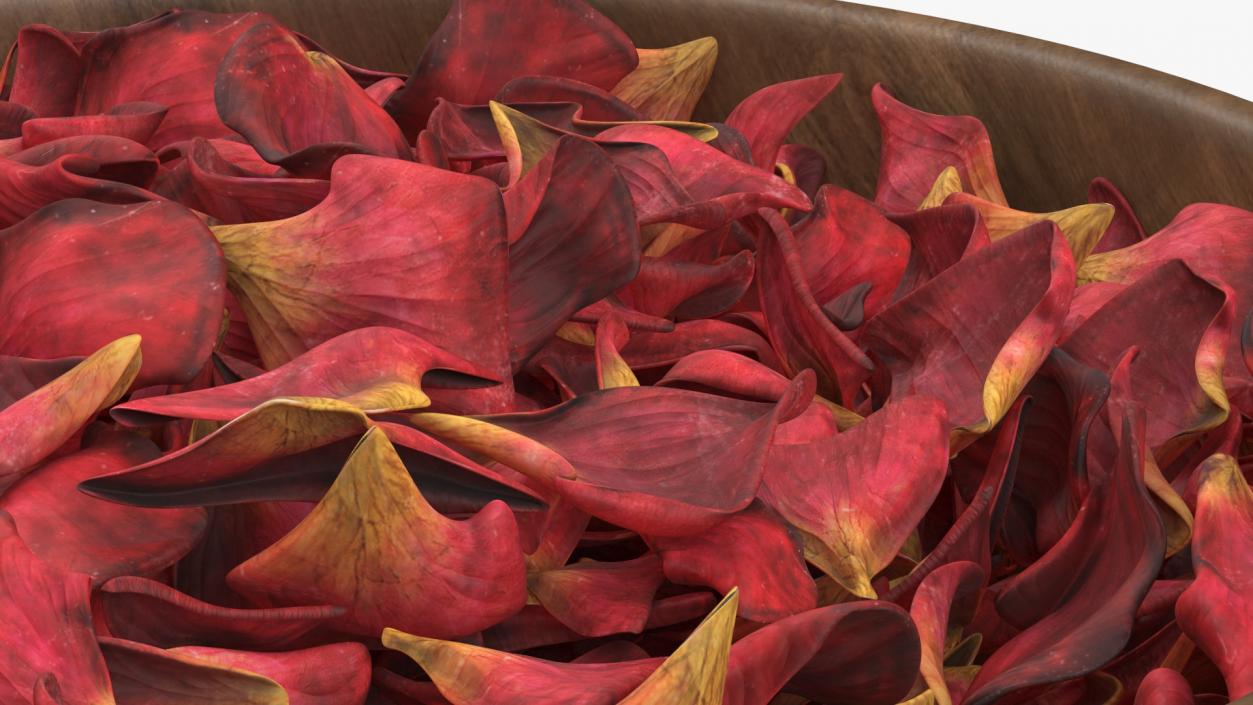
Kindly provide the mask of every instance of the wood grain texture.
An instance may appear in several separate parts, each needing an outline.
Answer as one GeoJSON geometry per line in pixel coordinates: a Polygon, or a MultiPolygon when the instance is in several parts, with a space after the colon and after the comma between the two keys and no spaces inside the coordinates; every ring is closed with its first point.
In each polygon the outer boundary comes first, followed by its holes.
{"type": "MultiPolygon", "coordinates": [[[[1184,204],[1216,200],[1253,210],[1253,103],[1147,68],[1026,37],[921,16],[827,0],[591,0],[642,46],[661,47],[709,34],[720,41],[719,65],[696,117],[722,119],[743,96],[771,82],[840,70],[847,76],[831,98],[797,128],[793,139],[819,148],[830,160],[830,180],[872,196],[877,170],[879,135],[869,97],[870,86],[880,80],[908,104],[933,112],[974,115],[985,121],[993,142],[1001,179],[1012,205],[1023,210],[1048,211],[1083,203],[1090,178],[1104,175],[1122,188],[1151,232],[1167,222],[1184,204]]],[[[408,72],[445,11],[449,0],[182,0],[181,7],[233,11],[255,9],[269,12],[355,64],[408,72]]],[[[23,23],[41,22],[69,29],[95,29],[137,21],[167,8],[170,0],[0,0],[0,42],[7,46],[23,23]]]]}

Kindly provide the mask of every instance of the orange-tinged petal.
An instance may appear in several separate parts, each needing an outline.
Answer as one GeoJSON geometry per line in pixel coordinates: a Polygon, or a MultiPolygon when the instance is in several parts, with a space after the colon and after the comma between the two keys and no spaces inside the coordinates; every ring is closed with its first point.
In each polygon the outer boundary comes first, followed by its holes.
{"type": "Polygon", "coordinates": [[[289,699],[286,690],[275,681],[253,672],[122,639],[100,636],[100,646],[107,662],[114,692],[120,703],[175,705],[288,705],[289,699]]]}
{"type": "Polygon", "coordinates": [[[617,705],[721,705],[727,678],[728,660],[738,604],[738,590],[733,589],[727,595],[675,651],[642,683],[617,705]]]}
{"type": "Polygon", "coordinates": [[[997,240],[1012,234],[1034,223],[1046,220],[1055,222],[1064,235],[1077,264],[1081,265],[1102,238],[1115,216],[1115,207],[1106,203],[1088,203],[1061,210],[1045,213],[1034,213],[1016,210],[1003,205],[964,193],[956,193],[943,202],[950,204],[968,204],[979,210],[992,240],[997,240]]]}
{"type": "Polygon", "coordinates": [[[922,649],[920,672],[937,705],[951,705],[953,701],[944,678],[944,668],[946,661],[946,647],[951,627],[955,625],[959,629],[972,618],[985,580],[984,570],[976,563],[964,561],[945,565],[929,574],[922,582],[914,596],[910,609],[911,616],[918,630],[922,649]]]}
{"type": "Polygon", "coordinates": [[[456,521],[439,514],[422,495],[383,431],[374,427],[364,435],[333,485],[307,518],[274,545],[234,569],[226,579],[234,589],[257,598],[287,604],[334,604],[346,606],[348,613],[334,622],[341,629],[364,636],[378,634],[386,625],[397,624],[411,631],[445,637],[466,635],[485,628],[518,611],[526,601],[525,571],[515,521],[506,504],[493,502],[467,521],[456,521]]]}
{"type": "Polygon", "coordinates": [[[127,392],[141,367],[140,336],[132,335],[115,340],[94,353],[65,373],[0,410],[0,493],[68,440],[102,409],[107,407],[127,392]]]}
{"type": "Polygon", "coordinates": [[[639,62],[635,69],[624,77],[612,90],[612,94],[635,108],[652,120],[689,120],[712,75],[718,54],[718,43],[714,37],[703,37],[688,42],[660,49],[637,49],[639,62]]]}

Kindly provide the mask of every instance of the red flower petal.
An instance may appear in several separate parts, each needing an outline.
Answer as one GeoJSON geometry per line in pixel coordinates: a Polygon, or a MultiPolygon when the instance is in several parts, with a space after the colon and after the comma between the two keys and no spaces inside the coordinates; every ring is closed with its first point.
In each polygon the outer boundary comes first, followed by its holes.
{"type": "Polygon", "coordinates": [[[353,330],[333,338],[269,372],[231,384],[177,394],[142,398],[115,407],[111,412],[114,418],[128,425],[145,425],[171,418],[202,419],[228,421],[275,397],[319,397],[335,399],[372,414],[420,409],[429,405],[430,399],[423,387],[424,378],[434,387],[467,388],[494,384],[473,365],[415,336],[395,328],[373,327],[353,330]]]}
{"type": "Polygon", "coordinates": [[[661,558],[655,554],[648,554],[640,558],[617,562],[582,561],[570,565],[542,571],[527,578],[530,592],[540,604],[562,623],[580,634],[591,637],[605,636],[617,633],[640,633],[647,623],[652,607],[654,594],[663,581],[661,558]]]}
{"type": "Polygon", "coordinates": [[[982,434],[998,422],[1045,359],[1060,330],[1074,285],[1074,264],[1068,247],[1054,224],[1045,221],[976,251],[929,281],[864,324],[861,341],[891,379],[891,396],[924,394],[944,401],[960,447],[972,436],[982,434]]]}
{"type": "Polygon", "coordinates": [[[95,586],[119,575],[151,575],[174,564],[199,539],[207,523],[203,508],[167,509],[143,509],[101,500],[76,492],[79,481],[158,457],[159,451],[149,440],[133,434],[99,427],[90,432],[81,451],[52,460],[27,475],[0,495],[0,509],[11,514],[27,546],[48,565],[64,571],[89,574],[95,586]]]}
{"type": "Polygon", "coordinates": [[[7,313],[0,331],[0,352],[46,358],[87,354],[123,333],[139,333],[144,339],[144,362],[137,381],[139,385],[186,382],[201,370],[216,339],[223,309],[225,268],[220,249],[203,223],[188,210],[174,203],[158,202],[130,206],[109,205],[78,199],[56,203],[6,231],[0,241],[0,305],[7,313]]]}
{"type": "Polygon", "coordinates": [[[65,137],[89,135],[109,135],[121,137],[140,143],[147,143],[160,125],[167,112],[165,106],[148,102],[116,104],[104,114],[38,118],[24,122],[21,129],[23,147],[27,148],[65,137]]]}
{"type": "Polygon", "coordinates": [[[14,69],[8,100],[27,107],[39,116],[66,116],[74,114],[84,66],[78,48],[73,40],[58,29],[41,24],[23,26],[18,33],[12,56],[14,69]]]}
{"type": "Polygon", "coordinates": [[[282,705],[289,702],[288,695],[280,684],[263,675],[131,641],[100,636],[100,649],[104,653],[117,702],[132,705],[282,705]]]}
{"type": "MultiPolygon", "coordinates": [[[[385,325],[408,331],[490,371],[495,379],[507,379],[509,371],[505,336],[506,318],[505,220],[498,189],[489,181],[417,164],[363,155],[348,155],[337,162],[332,173],[330,193],[324,201],[305,213],[280,221],[215,227],[230,266],[229,283],[242,303],[263,360],[270,369],[339,334],[362,326],[385,325]]],[[[482,404],[502,408],[511,390],[505,385],[484,392],[482,404]]]]}
{"type": "Polygon", "coordinates": [[[534,481],[567,498],[588,513],[622,527],[655,536],[681,536],[709,528],[724,517],[748,507],[758,487],[767,449],[776,425],[802,411],[812,396],[812,376],[805,374],[793,381],[787,395],[774,405],[743,401],[683,390],[649,387],[624,387],[591,393],[544,411],[485,417],[481,420],[437,414],[416,414],[411,420],[422,429],[450,439],[516,469],[534,481]],[[646,450],[637,444],[640,436],[650,438],[646,450]]]}
{"type": "Polygon", "coordinates": [[[521,76],[506,83],[494,96],[495,100],[502,103],[541,103],[564,102],[577,103],[583,108],[580,117],[586,120],[601,121],[638,121],[647,119],[634,108],[600,88],[574,79],[555,76],[521,76]]]}
{"type": "MultiPolygon", "coordinates": [[[[121,170],[113,169],[115,165],[76,150],[69,153],[55,153],[49,143],[6,157],[0,157],[0,190],[7,195],[0,203],[0,228],[12,226],[45,207],[66,199],[91,199],[96,202],[123,204],[160,200],[156,194],[128,183],[111,180],[115,176],[124,178],[137,175],[133,169],[138,154],[133,153],[124,157],[121,170]],[[30,154],[36,149],[43,154],[30,154]]],[[[153,172],[141,166],[150,179],[153,172]]]]}
{"type": "Polygon", "coordinates": [[[835,73],[782,82],[761,88],[741,101],[726,119],[725,124],[741,132],[752,148],[752,163],[764,169],[773,170],[779,151],[787,136],[799,122],[836,88],[843,75],[835,73]]]}
{"type": "Polygon", "coordinates": [[[1193,705],[1194,701],[1192,690],[1188,682],[1178,671],[1167,668],[1156,668],[1145,677],[1135,695],[1134,705],[1193,705]]]}
{"type": "Polygon", "coordinates": [[[808,557],[854,595],[875,598],[870,579],[887,566],[937,495],[948,468],[948,428],[941,403],[922,397],[908,397],[884,407],[863,422],[838,435],[801,444],[775,445],[770,451],[760,492],[764,501],[776,509],[790,523],[812,535],[818,542],[807,546],[808,557]],[[858,490],[866,487],[878,488],[874,494],[858,490]]]}
{"type": "Polygon", "coordinates": [[[1038,561],[1011,578],[997,590],[996,607],[1001,616],[1026,629],[989,656],[972,685],[965,702],[969,705],[985,705],[1012,693],[1081,676],[1096,670],[1120,652],[1130,636],[1135,612],[1160,569],[1165,550],[1165,531],[1142,481],[1145,447],[1142,411],[1138,419],[1119,413],[1111,415],[1121,426],[1118,461],[1107,477],[1095,478],[1087,498],[1069,532],[1038,561]]]}
{"type": "Polygon", "coordinates": [[[534,0],[495,0],[487,2],[456,0],[431,40],[403,89],[394,95],[386,107],[410,136],[419,132],[439,97],[463,104],[485,104],[513,77],[540,75],[573,78],[608,91],[633,69],[638,61],[633,43],[616,25],[580,0],[567,0],[557,3],[534,0]]]}
{"type": "Polygon", "coordinates": [[[94,606],[99,620],[106,626],[109,635],[164,648],[194,645],[241,649],[277,649],[290,648],[319,626],[344,613],[344,608],[326,605],[261,609],[239,609],[208,604],[154,580],[136,577],[117,577],[100,586],[94,606]]]}
{"type": "Polygon", "coordinates": [[[1133,245],[1145,239],[1147,236],[1134,211],[1125,197],[1113,183],[1103,177],[1097,177],[1090,183],[1088,191],[1088,202],[1093,203],[1107,203],[1113,205],[1115,210],[1113,219],[1094,249],[1093,253],[1112,251],[1133,245]]]}
{"type": "Polygon", "coordinates": [[[633,106],[651,120],[690,120],[696,105],[712,75],[718,52],[717,40],[711,36],[660,49],[637,49],[638,65],[612,89],[612,94],[633,106]]]}
{"type": "Polygon", "coordinates": [[[212,664],[248,671],[275,680],[286,692],[289,705],[358,705],[363,702],[370,684],[371,664],[369,652],[360,643],[337,643],[296,651],[272,653],[241,651],[199,646],[191,646],[172,649],[168,652],[179,657],[188,657],[212,664]]]}
{"type": "Polygon", "coordinates": [[[58,691],[67,703],[96,703],[112,705],[109,675],[92,631],[89,578],[83,574],[61,572],[40,561],[24,544],[11,517],[0,510],[0,586],[0,622],[6,626],[0,634],[0,703],[28,703],[32,697],[49,699],[58,691]],[[53,676],[53,685],[39,683],[48,675],[53,676]],[[36,695],[37,689],[42,687],[45,696],[36,695]]]}
{"type": "Polygon", "coordinates": [[[505,201],[510,233],[508,287],[510,358],[517,367],[535,353],[574,312],[608,295],[633,279],[639,268],[639,241],[630,193],[606,154],[594,144],[575,138],[562,138],[548,155],[508,192],[505,201]]]}
{"type": "Polygon", "coordinates": [[[711,318],[727,311],[738,302],[748,289],[754,273],[754,258],[750,251],[745,250],[716,264],[703,264],[663,258],[643,257],[638,275],[628,284],[617,292],[617,297],[627,305],[639,311],[661,317],[673,317],[680,320],[711,318]]]}
{"type": "Polygon", "coordinates": [[[724,594],[740,585],[740,614],[743,618],[760,622],[771,622],[817,607],[817,588],[805,564],[800,538],[774,512],[755,502],[747,509],[725,519],[706,531],[684,537],[650,537],[649,542],[661,555],[666,578],[680,584],[708,586],[724,594]]]}
{"type": "Polygon", "coordinates": [[[930,573],[921,583],[913,598],[910,610],[911,617],[918,630],[921,647],[921,661],[919,670],[937,705],[951,705],[953,701],[944,678],[945,653],[951,629],[955,628],[959,630],[973,618],[985,581],[986,572],[976,563],[965,561],[947,564],[930,573]]]}
{"type": "Polygon", "coordinates": [[[969,205],[947,205],[906,213],[888,215],[889,219],[908,234],[910,243],[908,263],[899,283],[896,299],[902,297],[955,264],[964,257],[990,244],[990,238],[978,210],[969,205]]]}
{"type": "Polygon", "coordinates": [[[1205,461],[1201,469],[1192,547],[1193,565],[1197,578],[1178,599],[1176,613],[1180,627],[1221,669],[1230,699],[1237,700],[1253,692],[1253,571],[1253,495],[1236,461],[1231,456],[1215,455],[1205,461]]]}
{"type": "Polygon", "coordinates": [[[370,429],[360,442],[337,479],[309,516],[275,544],[231,571],[227,583],[243,594],[287,604],[335,604],[347,607],[348,613],[334,621],[336,627],[361,636],[373,636],[392,623],[416,632],[448,637],[472,634],[518,611],[525,603],[526,583],[516,524],[505,504],[492,502],[470,520],[455,521],[442,516],[425,500],[382,430],[370,429]]]}
{"type": "MultiPolygon", "coordinates": [[[[4,491],[38,463],[52,454],[101,411],[127,392],[140,367],[139,336],[128,336],[110,343],[67,371],[57,375],[72,360],[51,363],[26,384],[14,384],[6,373],[4,383],[6,393],[0,413],[0,492],[4,491]],[[53,375],[57,376],[34,389],[29,388],[53,375]]],[[[14,358],[0,357],[0,370],[7,372],[14,358]]]]}
{"type": "Polygon", "coordinates": [[[154,149],[194,137],[213,138],[233,136],[233,132],[221,122],[214,104],[214,83],[219,66],[232,44],[254,25],[274,21],[263,13],[218,14],[192,10],[173,10],[139,23],[98,33],[88,40],[81,49],[84,71],[77,103],[77,114],[105,113],[118,104],[144,101],[165,106],[169,109],[165,119],[147,144],[154,149]]]}
{"type": "Polygon", "coordinates": [[[850,407],[858,402],[858,391],[872,368],[870,361],[854,343],[828,319],[811,291],[805,275],[798,245],[785,221],[776,213],[764,209],[759,213],[766,223],[757,252],[757,285],[760,305],[771,344],[783,364],[783,371],[794,375],[808,368],[817,372],[817,392],[826,398],[850,407]]]}
{"type": "Polygon", "coordinates": [[[982,123],[975,117],[934,115],[910,107],[892,97],[877,83],[872,92],[872,101],[877,112],[882,133],[879,176],[875,202],[887,211],[906,212],[917,210],[944,168],[955,167],[962,183],[970,188],[973,194],[997,204],[1007,203],[997,176],[990,140],[982,123]]]}
{"type": "Polygon", "coordinates": [[[408,160],[412,158],[409,145],[391,118],[328,54],[306,50],[293,34],[273,24],[256,24],[238,37],[225,55],[217,72],[214,91],[217,112],[224,124],[244,136],[263,158],[301,176],[325,176],[336,159],[346,154],[362,153],[408,160]]]}

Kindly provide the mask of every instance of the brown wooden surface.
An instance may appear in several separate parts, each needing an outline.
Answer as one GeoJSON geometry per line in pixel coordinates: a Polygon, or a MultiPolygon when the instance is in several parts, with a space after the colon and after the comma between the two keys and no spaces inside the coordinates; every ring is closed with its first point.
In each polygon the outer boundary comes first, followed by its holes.
{"type": "MultiPolygon", "coordinates": [[[[846,79],[830,100],[798,128],[795,139],[822,149],[831,164],[830,180],[871,195],[877,170],[878,132],[868,97],[873,82],[882,81],[905,102],[934,112],[974,114],[983,120],[991,133],[1002,182],[1013,206],[1043,211],[1082,202],[1091,177],[1105,175],[1123,189],[1151,231],[1168,221],[1181,206],[1194,201],[1219,201],[1253,209],[1253,103],[1152,70],[1030,38],[935,19],[828,0],[592,0],[643,46],[662,46],[706,35],[716,36],[721,47],[717,71],[697,117],[722,118],[744,95],[768,83],[822,72],[843,71],[846,79]]],[[[370,67],[409,71],[450,0],[184,0],[180,6],[227,11],[262,9],[312,37],[347,60],[370,67]]],[[[0,43],[7,46],[23,23],[42,22],[69,29],[96,29],[137,21],[169,7],[169,0],[0,0],[0,43]]]]}

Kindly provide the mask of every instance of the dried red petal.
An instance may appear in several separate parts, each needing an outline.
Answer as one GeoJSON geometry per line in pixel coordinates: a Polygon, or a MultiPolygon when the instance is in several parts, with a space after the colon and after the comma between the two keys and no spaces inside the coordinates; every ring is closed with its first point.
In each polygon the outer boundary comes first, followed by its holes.
{"type": "Polygon", "coordinates": [[[741,101],[725,120],[726,124],[743,134],[751,147],[753,164],[765,169],[773,169],[784,141],[797,124],[836,88],[843,76],[837,72],[773,84],[758,90],[741,101]]]}

